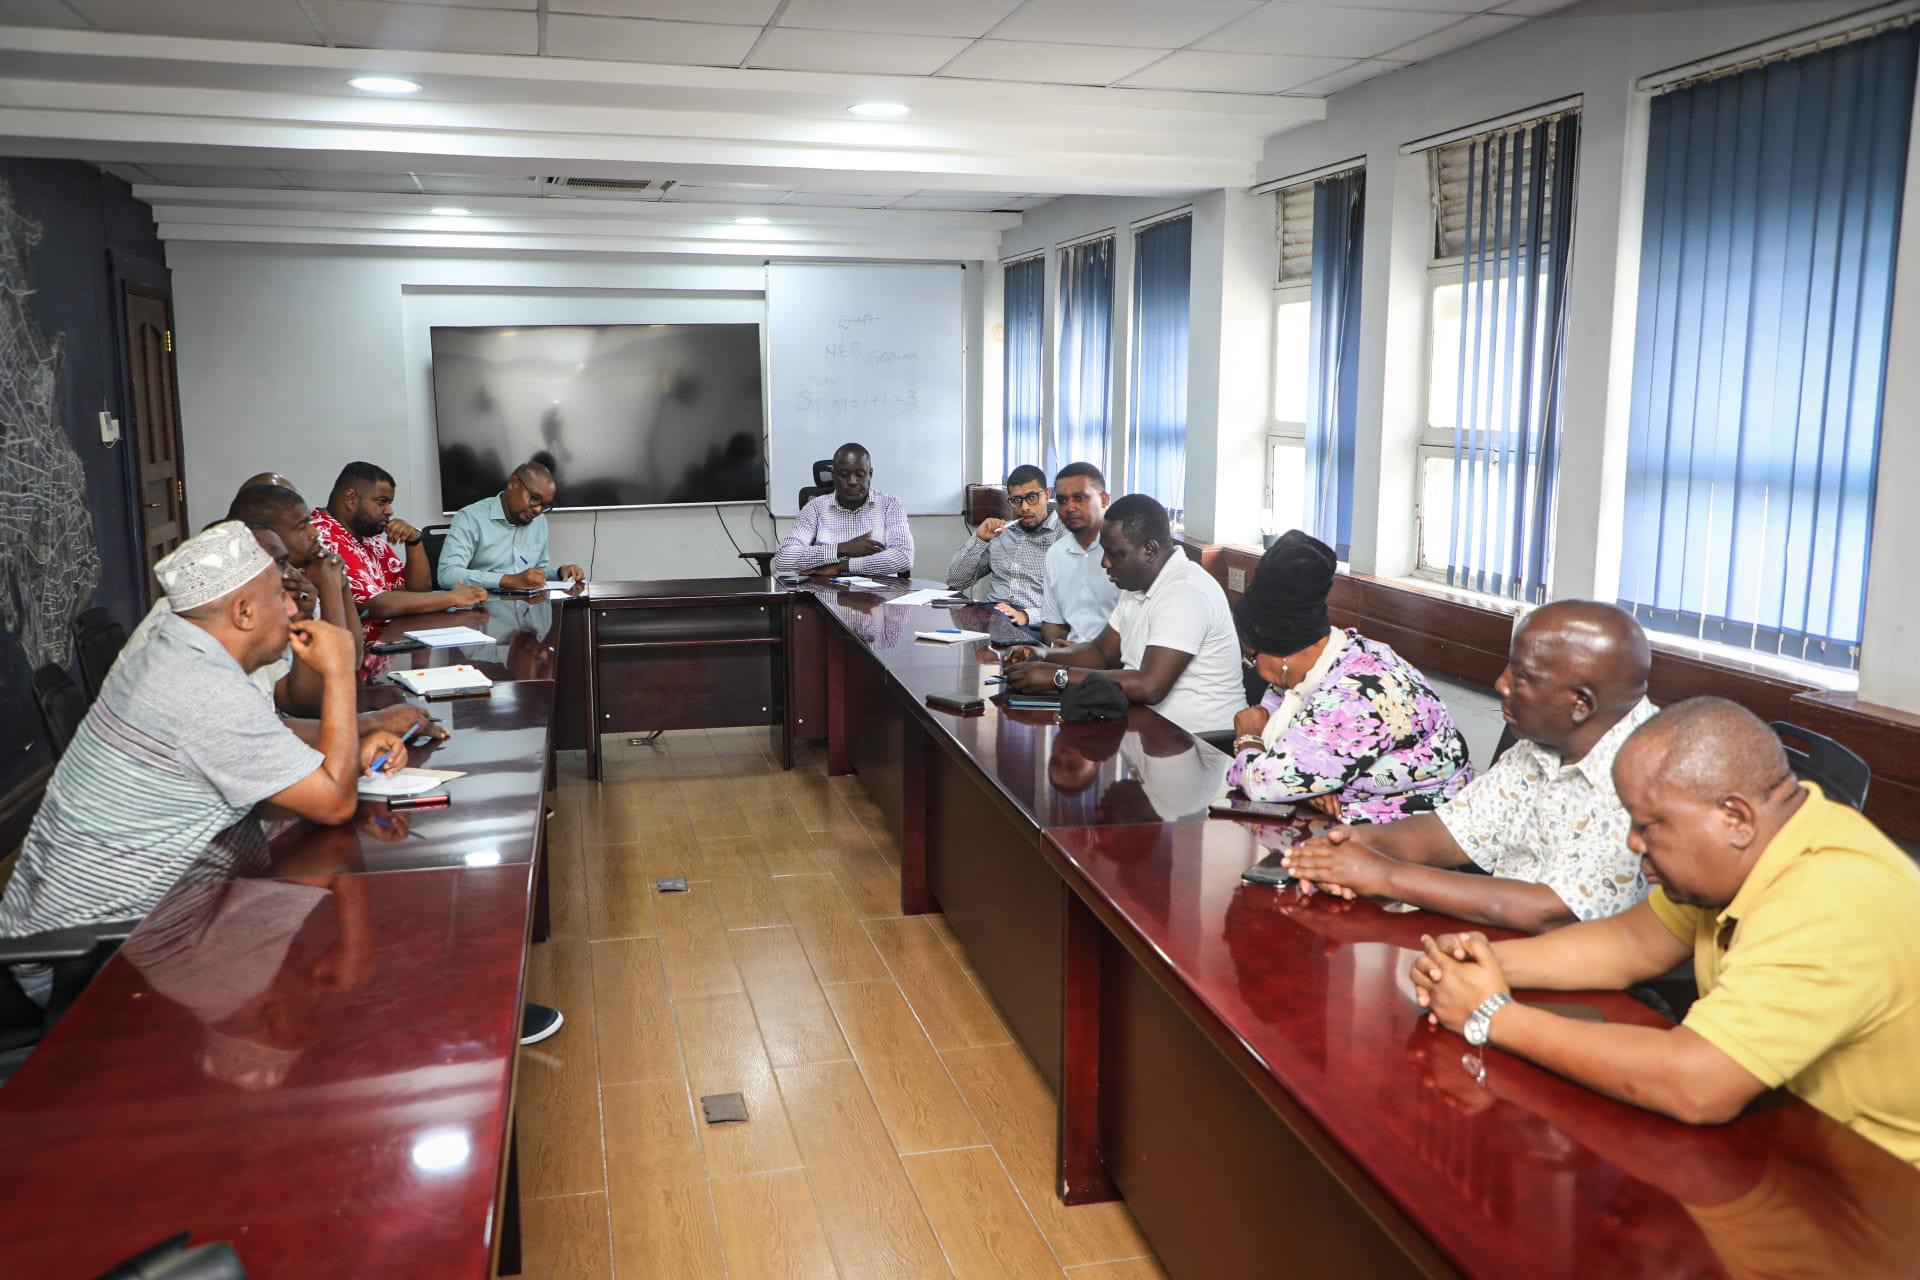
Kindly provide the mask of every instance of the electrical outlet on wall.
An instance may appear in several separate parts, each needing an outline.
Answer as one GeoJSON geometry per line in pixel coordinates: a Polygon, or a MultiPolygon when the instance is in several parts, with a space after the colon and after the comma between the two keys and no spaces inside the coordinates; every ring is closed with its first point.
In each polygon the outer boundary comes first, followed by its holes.
{"type": "Polygon", "coordinates": [[[99,413],[98,418],[102,443],[110,446],[117,443],[121,436],[121,423],[109,412],[104,410],[99,413]]]}
{"type": "Polygon", "coordinates": [[[1227,570],[1227,590],[1235,592],[1245,592],[1247,584],[1247,574],[1244,568],[1230,566],[1227,570]]]}

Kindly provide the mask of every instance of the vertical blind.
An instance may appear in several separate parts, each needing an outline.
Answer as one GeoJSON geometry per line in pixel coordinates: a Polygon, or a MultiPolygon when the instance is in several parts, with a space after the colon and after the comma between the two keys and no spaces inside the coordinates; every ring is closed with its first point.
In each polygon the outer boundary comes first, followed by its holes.
{"type": "Polygon", "coordinates": [[[1283,188],[1276,193],[1277,206],[1278,268],[1277,282],[1281,284],[1307,283],[1311,278],[1314,258],[1315,196],[1318,184],[1314,182],[1303,182],[1294,186],[1283,188]]]}
{"type": "Polygon", "coordinates": [[[1184,216],[1154,224],[1136,233],[1133,307],[1135,334],[1132,375],[1133,423],[1130,490],[1148,494],[1170,509],[1184,509],[1191,249],[1191,217],[1184,216]]]}
{"type": "MultiPolygon", "coordinates": [[[[1568,286],[1580,116],[1569,111],[1462,142],[1465,158],[1459,245],[1462,261],[1462,294],[1447,582],[1469,589],[1523,599],[1543,600],[1550,563],[1550,534],[1557,479],[1568,286]]],[[[1436,205],[1436,253],[1451,247],[1444,197],[1436,205]]],[[[1446,158],[1435,153],[1433,187],[1445,196],[1446,158]]]]}
{"type": "Polygon", "coordinates": [[[1044,257],[1036,256],[1007,264],[1004,270],[1004,458],[1008,469],[1039,457],[1043,431],[1042,373],[1043,369],[1044,257]]]}
{"type": "Polygon", "coordinates": [[[1309,531],[1347,559],[1351,540],[1353,471],[1355,444],[1365,179],[1364,171],[1354,170],[1313,183],[1308,418],[1306,425],[1309,531]]]}
{"type": "Polygon", "coordinates": [[[1837,666],[1855,666],[1862,631],[1896,249],[1920,35],[1910,27],[1678,89],[1655,99],[1651,112],[1620,602],[1651,627],[1837,666]]]}
{"type": "Polygon", "coordinates": [[[1058,365],[1058,429],[1042,465],[1050,476],[1068,462],[1089,461],[1107,472],[1112,381],[1111,351],[1115,240],[1108,236],[1063,248],[1060,252],[1061,323],[1058,365]]]}

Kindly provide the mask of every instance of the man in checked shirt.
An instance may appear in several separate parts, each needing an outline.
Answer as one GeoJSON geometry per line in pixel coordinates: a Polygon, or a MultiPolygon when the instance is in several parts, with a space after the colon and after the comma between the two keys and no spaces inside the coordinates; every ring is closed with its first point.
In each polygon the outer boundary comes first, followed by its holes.
{"type": "Polygon", "coordinates": [[[989,601],[1017,625],[1029,629],[1028,639],[1039,641],[1039,617],[1045,596],[1045,571],[1048,549],[1064,531],[1052,508],[1045,473],[1031,464],[1016,467],[1007,477],[1008,500],[1016,518],[1011,522],[996,517],[985,519],[955,555],[945,579],[949,589],[964,593],[983,577],[989,577],[989,601]]]}
{"type": "Polygon", "coordinates": [[[772,561],[776,571],[824,578],[850,574],[905,577],[911,575],[914,549],[904,505],[898,497],[870,490],[873,469],[867,449],[858,443],[843,444],[833,455],[833,494],[808,501],[772,561]]]}

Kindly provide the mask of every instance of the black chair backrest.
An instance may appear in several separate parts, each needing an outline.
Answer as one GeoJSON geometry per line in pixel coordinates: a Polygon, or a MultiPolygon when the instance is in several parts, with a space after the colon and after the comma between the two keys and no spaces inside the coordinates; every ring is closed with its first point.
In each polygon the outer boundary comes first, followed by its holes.
{"type": "Polygon", "coordinates": [[[74,622],[74,629],[78,659],[89,698],[98,697],[105,680],[127,639],[125,628],[114,619],[105,607],[95,607],[82,612],[74,622]]]}
{"type": "Polygon", "coordinates": [[[1793,772],[1799,778],[1817,783],[1828,797],[1859,810],[1864,809],[1871,778],[1871,769],[1859,755],[1830,737],[1783,721],[1775,721],[1770,726],[1780,738],[1793,772]]]}
{"type": "Polygon", "coordinates": [[[799,492],[798,503],[802,507],[815,498],[830,495],[833,491],[833,464],[831,459],[816,461],[812,466],[814,482],[811,486],[803,487],[799,492]]]}
{"type": "Polygon", "coordinates": [[[38,669],[33,676],[34,695],[46,726],[55,760],[62,756],[75,735],[88,710],[88,698],[60,666],[49,663],[38,669]]]}
{"type": "Polygon", "coordinates": [[[431,585],[429,589],[438,589],[437,571],[439,558],[450,529],[450,524],[428,526],[421,529],[421,544],[428,561],[431,585]]]}
{"type": "Polygon", "coordinates": [[[1489,766],[1498,761],[1517,741],[1517,737],[1511,725],[1503,725],[1502,733],[1494,750],[1489,766]]]}

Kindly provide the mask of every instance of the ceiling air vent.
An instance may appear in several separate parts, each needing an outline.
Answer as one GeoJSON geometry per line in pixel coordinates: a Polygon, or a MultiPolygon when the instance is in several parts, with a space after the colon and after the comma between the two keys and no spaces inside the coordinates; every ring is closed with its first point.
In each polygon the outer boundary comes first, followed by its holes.
{"type": "Polygon", "coordinates": [[[611,197],[625,197],[646,196],[657,198],[673,188],[677,183],[670,179],[623,179],[576,177],[551,177],[546,180],[548,194],[611,197]]]}

